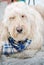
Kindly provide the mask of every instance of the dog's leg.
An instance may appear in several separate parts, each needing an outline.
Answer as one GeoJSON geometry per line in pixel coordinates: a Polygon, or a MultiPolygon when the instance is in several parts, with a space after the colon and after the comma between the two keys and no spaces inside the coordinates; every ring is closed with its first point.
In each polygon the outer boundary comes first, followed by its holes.
{"type": "Polygon", "coordinates": [[[22,52],[21,52],[11,55],[11,57],[17,58],[21,58],[25,59],[26,58],[30,58],[34,56],[38,50],[34,50],[28,49],[30,50],[25,50],[22,52]]]}

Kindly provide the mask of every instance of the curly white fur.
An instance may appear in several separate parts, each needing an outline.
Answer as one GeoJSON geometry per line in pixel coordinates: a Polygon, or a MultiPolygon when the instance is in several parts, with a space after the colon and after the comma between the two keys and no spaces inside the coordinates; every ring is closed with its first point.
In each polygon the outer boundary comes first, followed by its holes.
{"type": "MultiPolygon", "coordinates": [[[[16,41],[20,40],[24,40],[25,38],[32,39],[32,43],[28,46],[26,50],[20,53],[12,55],[15,57],[19,57],[23,58],[27,57],[31,57],[41,48],[43,41],[43,40],[42,36],[43,38],[42,33],[43,27],[42,29],[43,25],[43,21],[42,17],[38,11],[34,8],[33,7],[29,7],[26,3],[22,2],[14,2],[16,3],[9,4],[5,10],[5,14],[4,17],[3,22],[7,29],[7,33],[8,31],[11,37],[12,36],[16,41]],[[24,28],[23,29],[22,33],[18,33],[16,30],[17,26],[20,30],[20,28],[24,28]]],[[[6,33],[5,31],[4,35],[6,33]]],[[[7,34],[6,37],[8,37],[7,34]]],[[[5,41],[6,41],[6,40],[5,39],[5,41]]]]}

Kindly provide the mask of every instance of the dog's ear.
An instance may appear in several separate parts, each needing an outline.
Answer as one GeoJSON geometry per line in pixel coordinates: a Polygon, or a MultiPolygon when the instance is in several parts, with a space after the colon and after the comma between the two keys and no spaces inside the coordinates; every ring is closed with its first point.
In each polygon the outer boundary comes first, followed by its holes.
{"type": "Polygon", "coordinates": [[[7,27],[3,26],[2,32],[1,35],[1,40],[3,41],[7,40],[9,35],[7,27]]]}
{"type": "Polygon", "coordinates": [[[2,47],[4,40],[5,42],[8,38],[8,34],[9,36],[8,31],[7,29],[2,22],[0,22],[0,54],[1,52],[2,47]]]}
{"type": "Polygon", "coordinates": [[[35,8],[42,16],[44,20],[44,6],[39,5],[35,5],[35,8]]]}

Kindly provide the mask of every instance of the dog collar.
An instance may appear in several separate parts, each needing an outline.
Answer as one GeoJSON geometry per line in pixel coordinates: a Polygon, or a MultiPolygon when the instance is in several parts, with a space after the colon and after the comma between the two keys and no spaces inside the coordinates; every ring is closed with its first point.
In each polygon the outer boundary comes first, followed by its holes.
{"type": "Polygon", "coordinates": [[[9,42],[12,46],[14,48],[19,52],[24,51],[22,50],[26,49],[27,45],[28,47],[30,43],[31,45],[32,40],[24,39],[26,40],[16,42],[16,40],[15,40],[11,37],[9,37],[8,40],[9,42]]]}

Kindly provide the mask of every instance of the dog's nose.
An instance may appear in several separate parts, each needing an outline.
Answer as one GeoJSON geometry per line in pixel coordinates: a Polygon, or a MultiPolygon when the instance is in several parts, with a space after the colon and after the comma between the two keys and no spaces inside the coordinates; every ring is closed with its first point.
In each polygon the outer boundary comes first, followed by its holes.
{"type": "Polygon", "coordinates": [[[21,28],[16,28],[16,29],[18,33],[22,33],[23,29],[21,28]]]}

